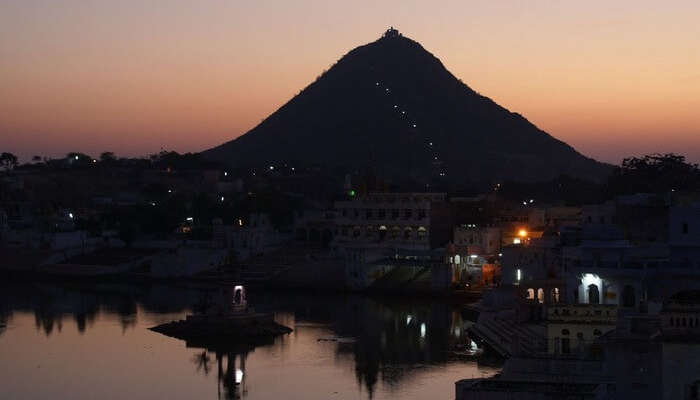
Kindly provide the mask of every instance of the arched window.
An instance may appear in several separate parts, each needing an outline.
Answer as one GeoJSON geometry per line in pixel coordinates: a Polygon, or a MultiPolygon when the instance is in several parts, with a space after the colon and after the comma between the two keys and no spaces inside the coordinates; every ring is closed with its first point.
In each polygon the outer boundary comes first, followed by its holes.
{"type": "Polygon", "coordinates": [[[392,229],[392,237],[395,238],[399,236],[400,232],[400,228],[398,226],[394,226],[392,229]]]}
{"type": "Polygon", "coordinates": [[[670,326],[675,326],[675,321],[673,317],[670,317],[669,322],[670,326]]]}
{"type": "Polygon", "coordinates": [[[598,287],[594,284],[590,284],[588,287],[588,290],[589,304],[600,304],[600,295],[598,287]]]}
{"type": "Polygon", "coordinates": [[[564,335],[569,335],[570,333],[571,332],[567,329],[562,329],[561,334],[564,335]]]}
{"type": "Polygon", "coordinates": [[[685,316],[682,320],[682,326],[685,327],[687,326],[686,323],[687,322],[685,316]]]}
{"type": "Polygon", "coordinates": [[[559,289],[557,288],[553,288],[552,290],[551,288],[551,293],[550,295],[552,302],[557,303],[559,302],[559,289]]]}
{"type": "Polygon", "coordinates": [[[537,291],[537,298],[539,303],[544,303],[544,290],[541,288],[540,287],[537,291]]]}
{"type": "Polygon", "coordinates": [[[534,300],[535,296],[535,293],[533,288],[529,288],[528,290],[527,288],[527,299],[534,300]]]}
{"type": "Polygon", "coordinates": [[[381,225],[378,230],[379,232],[379,239],[380,241],[384,240],[387,234],[387,228],[385,225],[381,225]]]}

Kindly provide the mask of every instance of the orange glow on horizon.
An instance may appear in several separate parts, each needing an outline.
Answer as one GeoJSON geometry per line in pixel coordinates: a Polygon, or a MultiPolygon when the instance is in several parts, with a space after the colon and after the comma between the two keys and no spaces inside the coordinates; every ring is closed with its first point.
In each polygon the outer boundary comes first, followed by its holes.
{"type": "Polygon", "coordinates": [[[437,56],[456,77],[510,110],[522,114],[534,124],[588,156],[615,163],[628,156],[654,152],[678,152],[700,163],[700,53],[698,49],[700,2],[679,1],[670,6],[655,2],[632,0],[552,3],[542,0],[520,3],[446,1],[438,6],[426,3],[386,2],[332,3],[315,0],[288,2],[154,0],[146,3],[134,0],[83,2],[76,0],[57,0],[50,2],[3,2],[0,7],[0,150],[15,152],[25,160],[34,155],[60,156],[72,150],[94,155],[111,150],[119,156],[151,154],[165,148],[182,152],[203,150],[240,136],[277,109],[352,48],[377,39],[390,24],[437,56]]]}

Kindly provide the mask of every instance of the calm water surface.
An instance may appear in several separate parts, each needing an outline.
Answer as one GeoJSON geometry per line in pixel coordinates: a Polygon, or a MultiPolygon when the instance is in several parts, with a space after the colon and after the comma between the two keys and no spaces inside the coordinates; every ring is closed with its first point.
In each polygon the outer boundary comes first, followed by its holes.
{"type": "Polygon", "coordinates": [[[84,399],[207,399],[230,398],[265,399],[454,399],[454,381],[465,378],[492,376],[499,368],[482,365],[453,351],[473,345],[463,332],[467,324],[456,307],[443,303],[420,300],[379,299],[356,296],[321,296],[298,293],[251,293],[248,298],[256,310],[274,312],[278,321],[294,329],[291,334],[254,348],[242,347],[233,343],[225,348],[212,348],[167,337],[146,328],[184,317],[205,293],[205,289],[170,286],[91,285],[17,284],[0,284],[0,399],[43,399],[47,398],[84,399]]]}

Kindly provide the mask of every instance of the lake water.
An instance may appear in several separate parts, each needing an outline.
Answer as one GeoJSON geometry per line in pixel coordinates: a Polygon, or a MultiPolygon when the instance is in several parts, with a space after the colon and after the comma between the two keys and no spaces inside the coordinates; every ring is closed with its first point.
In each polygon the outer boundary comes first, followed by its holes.
{"type": "Polygon", "coordinates": [[[333,296],[286,292],[249,292],[249,302],[259,311],[274,312],[278,322],[293,328],[295,332],[255,348],[207,348],[164,336],[146,329],[155,325],[184,317],[205,293],[206,289],[163,285],[126,285],[120,284],[76,285],[0,283],[0,399],[217,399],[221,398],[280,399],[454,399],[454,381],[465,378],[490,376],[499,371],[497,364],[483,365],[463,354],[474,345],[465,335],[466,322],[457,307],[428,299],[371,298],[360,296],[333,296]]]}

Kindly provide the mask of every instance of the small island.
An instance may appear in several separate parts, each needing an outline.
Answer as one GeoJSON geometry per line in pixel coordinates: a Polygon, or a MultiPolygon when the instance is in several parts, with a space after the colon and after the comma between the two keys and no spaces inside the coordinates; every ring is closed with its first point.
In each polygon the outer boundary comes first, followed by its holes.
{"type": "Polygon", "coordinates": [[[188,315],[185,320],[173,321],[149,329],[159,333],[189,342],[210,343],[216,343],[229,342],[233,340],[241,344],[247,343],[251,344],[268,341],[277,336],[290,333],[292,329],[275,322],[273,314],[269,313],[257,313],[253,308],[248,306],[243,285],[227,285],[219,289],[217,300],[201,314],[188,315]]]}

